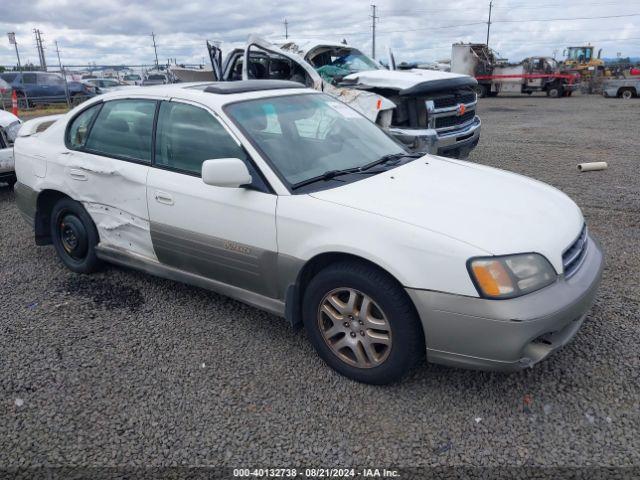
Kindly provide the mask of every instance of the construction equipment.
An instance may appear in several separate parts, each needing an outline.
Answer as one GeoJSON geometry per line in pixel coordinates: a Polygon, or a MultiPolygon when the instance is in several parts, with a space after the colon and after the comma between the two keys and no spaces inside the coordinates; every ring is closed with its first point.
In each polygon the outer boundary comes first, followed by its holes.
{"type": "Polygon", "coordinates": [[[597,57],[594,57],[594,46],[589,45],[585,46],[572,46],[564,50],[563,54],[564,60],[561,67],[568,72],[580,75],[581,79],[581,90],[585,93],[598,93],[602,91],[602,85],[604,77],[609,77],[612,73],[605,68],[605,64],[601,57],[602,49],[598,50],[597,57]]]}
{"type": "Polygon", "coordinates": [[[479,97],[496,96],[501,92],[506,93],[518,93],[531,94],[536,91],[545,92],[548,96],[555,97],[570,96],[576,87],[576,74],[561,71],[557,61],[550,57],[529,57],[518,63],[510,63],[505,59],[500,59],[498,55],[485,44],[460,44],[452,45],[451,72],[465,74],[475,77],[478,82],[476,90],[479,97]]]}

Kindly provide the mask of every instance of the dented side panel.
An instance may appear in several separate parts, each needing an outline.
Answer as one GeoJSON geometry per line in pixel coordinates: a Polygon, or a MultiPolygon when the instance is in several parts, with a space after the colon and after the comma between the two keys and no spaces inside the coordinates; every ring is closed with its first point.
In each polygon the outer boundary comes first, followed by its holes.
{"type": "Polygon", "coordinates": [[[151,241],[146,196],[146,182],[149,166],[142,164],[75,151],[65,150],[51,157],[50,163],[58,164],[49,166],[47,180],[72,198],[82,203],[96,225],[100,238],[100,245],[126,249],[138,254],[156,260],[151,241]]]}

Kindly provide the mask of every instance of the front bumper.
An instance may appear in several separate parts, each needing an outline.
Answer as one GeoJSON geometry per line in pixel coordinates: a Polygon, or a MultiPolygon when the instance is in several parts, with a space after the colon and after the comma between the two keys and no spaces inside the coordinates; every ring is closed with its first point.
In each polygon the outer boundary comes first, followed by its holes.
{"type": "Polygon", "coordinates": [[[589,237],[589,244],[584,262],[578,271],[568,280],[562,276],[553,284],[538,291],[518,298],[506,300],[491,300],[416,289],[406,289],[420,314],[427,346],[427,359],[431,362],[460,367],[497,370],[516,370],[532,366],[569,342],[581,326],[593,302],[600,282],[603,265],[603,255],[596,241],[589,237]]]}
{"type": "Polygon", "coordinates": [[[413,151],[460,158],[465,158],[469,153],[478,143],[481,130],[481,120],[477,115],[471,123],[460,129],[453,130],[439,133],[436,129],[414,129],[390,127],[388,132],[413,151]]]}

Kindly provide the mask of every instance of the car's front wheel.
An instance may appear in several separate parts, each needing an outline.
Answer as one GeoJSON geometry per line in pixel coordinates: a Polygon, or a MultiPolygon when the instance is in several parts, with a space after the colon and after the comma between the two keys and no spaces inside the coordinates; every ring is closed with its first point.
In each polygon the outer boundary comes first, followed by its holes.
{"type": "Polygon", "coordinates": [[[308,336],[322,359],[335,370],[352,379],[365,383],[384,384],[398,380],[424,357],[424,337],[420,323],[412,303],[402,288],[385,272],[363,263],[353,261],[329,266],[317,274],[311,281],[305,291],[303,307],[303,319],[308,336]]]}
{"type": "Polygon", "coordinates": [[[71,270],[78,273],[92,273],[102,264],[96,255],[95,247],[99,241],[98,233],[94,223],[89,215],[81,204],[69,198],[65,198],[58,201],[53,207],[50,222],[50,227],[52,242],[58,255],[64,264],[71,270]]]}

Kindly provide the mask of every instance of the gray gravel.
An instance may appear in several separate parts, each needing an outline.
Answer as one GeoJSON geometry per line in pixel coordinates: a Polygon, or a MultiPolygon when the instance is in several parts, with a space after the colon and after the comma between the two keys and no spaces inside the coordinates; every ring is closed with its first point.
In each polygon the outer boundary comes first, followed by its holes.
{"type": "Polygon", "coordinates": [[[640,466],[640,253],[640,182],[638,152],[640,100],[628,102],[583,96],[556,100],[533,96],[481,100],[483,134],[472,160],[535,177],[564,190],[581,205],[593,233],[601,240],[608,256],[602,288],[589,319],[571,344],[533,369],[513,374],[484,373],[424,365],[400,384],[386,387],[365,386],[344,379],[323,365],[301,331],[293,333],[284,321],[213,293],[110,266],[95,276],[76,275],[61,267],[51,247],[34,247],[32,234],[17,212],[12,191],[0,187],[0,467],[35,465],[123,465],[344,466],[354,464],[409,466],[440,465],[588,465],[640,466]],[[607,172],[578,173],[576,163],[603,160],[610,162],[607,172]]]}

